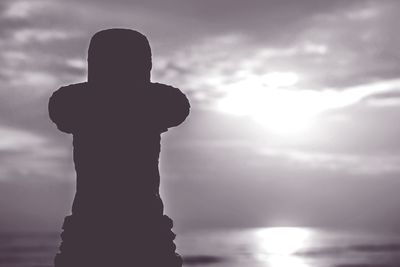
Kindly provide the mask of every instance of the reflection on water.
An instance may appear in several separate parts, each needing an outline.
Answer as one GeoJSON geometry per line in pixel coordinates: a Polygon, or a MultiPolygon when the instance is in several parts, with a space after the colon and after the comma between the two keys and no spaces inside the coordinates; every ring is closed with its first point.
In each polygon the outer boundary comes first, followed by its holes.
{"type": "Polygon", "coordinates": [[[311,238],[312,232],[306,228],[290,227],[275,227],[273,228],[266,228],[260,229],[256,231],[256,235],[258,240],[256,241],[260,246],[260,250],[265,253],[285,255],[293,254],[299,251],[306,246],[306,242],[311,238]]]}
{"type": "MultiPolygon", "coordinates": [[[[375,267],[400,267],[400,235],[391,233],[335,231],[310,228],[295,228],[279,227],[277,228],[239,229],[232,229],[192,231],[178,234],[177,244],[179,252],[185,257],[184,266],[233,267],[338,267],[342,266],[375,267]]],[[[0,267],[50,267],[59,242],[59,233],[0,233],[0,267]]]]}
{"type": "Polygon", "coordinates": [[[310,265],[306,264],[304,260],[302,258],[291,255],[272,255],[268,257],[266,257],[266,266],[275,267],[310,267],[310,265]]]}
{"type": "Polygon", "coordinates": [[[191,232],[178,236],[178,249],[184,256],[205,255],[211,255],[219,260],[207,263],[201,261],[191,262],[186,266],[235,267],[243,266],[256,267],[333,267],[346,266],[369,267],[400,267],[400,235],[396,233],[327,230],[311,228],[289,227],[279,227],[275,228],[240,229],[230,230],[218,230],[195,232],[191,232]]]}
{"type": "Polygon", "coordinates": [[[292,227],[276,227],[272,228],[264,228],[256,231],[256,238],[255,242],[259,245],[258,251],[254,252],[257,256],[258,260],[265,262],[267,266],[276,267],[309,267],[302,258],[295,255],[299,251],[306,249],[307,244],[311,242],[312,235],[312,231],[306,228],[292,227]]]}

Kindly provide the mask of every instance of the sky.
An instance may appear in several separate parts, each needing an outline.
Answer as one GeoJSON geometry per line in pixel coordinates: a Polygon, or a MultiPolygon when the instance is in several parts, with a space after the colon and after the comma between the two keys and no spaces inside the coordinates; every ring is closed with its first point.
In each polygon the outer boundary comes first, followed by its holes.
{"type": "Polygon", "coordinates": [[[199,1],[189,0],[106,1],[102,0],[40,0],[0,1],[0,230],[58,229],[64,216],[69,212],[74,193],[75,175],[72,160],[72,137],[58,131],[48,118],[47,103],[49,96],[62,85],[80,82],[86,79],[86,54],[90,37],[100,29],[119,27],[136,29],[147,36],[152,46],[153,60],[152,80],[172,85],[186,93],[191,102],[191,115],[184,124],[163,134],[161,161],[162,193],[167,213],[174,219],[176,230],[220,227],[289,226],[395,228],[399,227],[400,181],[400,123],[400,37],[397,30],[400,2],[388,0],[255,0],[248,1],[228,0],[199,1]]]}

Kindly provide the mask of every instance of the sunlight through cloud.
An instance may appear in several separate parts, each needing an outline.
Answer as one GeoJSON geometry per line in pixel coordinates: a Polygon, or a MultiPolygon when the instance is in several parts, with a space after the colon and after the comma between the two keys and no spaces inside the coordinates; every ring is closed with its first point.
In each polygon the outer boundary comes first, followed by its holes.
{"type": "Polygon", "coordinates": [[[294,74],[271,73],[264,76],[253,75],[249,74],[247,78],[233,84],[228,85],[225,89],[227,93],[217,104],[217,108],[224,112],[236,115],[247,116],[261,124],[272,132],[285,135],[292,134],[299,134],[311,128],[315,119],[324,112],[333,109],[345,107],[356,103],[368,96],[379,93],[394,90],[398,90],[400,84],[400,80],[393,80],[359,86],[345,89],[341,91],[332,89],[316,90],[308,90],[293,88],[296,84],[298,80],[298,76],[294,74]]]}
{"type": "Polygon", "coordinates": [[[296,73],[288,72],[270,72],[272,73],[268,73],[262,77],[261,78],[263,81],[265,85],[272,87],[286,87],[296,85],[299,79],[299,78],[297,74],[296,73]]]}

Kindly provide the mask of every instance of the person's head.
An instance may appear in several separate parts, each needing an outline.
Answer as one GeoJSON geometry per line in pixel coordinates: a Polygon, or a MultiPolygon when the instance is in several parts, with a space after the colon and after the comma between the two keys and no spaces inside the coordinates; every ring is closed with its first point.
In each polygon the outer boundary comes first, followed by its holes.
{"type": "Polygon", "coordinates": [[[152,67],[151,54],[151,49],[147,38],[142,34],[134,30],[128,29],[113,28],[100,31],[95,34],[91,39],[88,51],[88,82],[111,83],[121,83],[123,84],[149,82],[150,80],[150,72],[152,67]]]}

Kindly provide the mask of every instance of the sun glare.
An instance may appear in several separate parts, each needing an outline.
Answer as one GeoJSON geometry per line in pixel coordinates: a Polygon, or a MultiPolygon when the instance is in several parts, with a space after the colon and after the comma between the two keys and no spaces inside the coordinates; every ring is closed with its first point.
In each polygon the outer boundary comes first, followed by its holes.
{"type": "Polygon", "coordinates": [[[304,247],[306,243],[310,237],[310,231],[304,228],[290,227],[277,227],[273,228],[269,228],[259,229],[258,236],[261,250],[268,254],[283,255],[288,255],[293,254],[297,252],[304,247]]]}
{"type": "Polygon", "coordinates": [[[294,73],[280,73],[274,72],[261,76],[250,76],[238,83],[229,85],[226,91],[228,92],[227,96],[218,103],[218,108],[225,112],[238,115],[247,115],[267,128],[272,131],[279,134],[296,134],[307,129],[310,125],[316,113],[315,106],[312,102],[314,97],[304,91],[296,91],[289,87],[293,87],[298,81],[298,75],[294,73]]]}
{"type": "Polygon", "coordinates": [[[299,257],[296,253],[307,248],[311,239],[312,233],[311,231],[305,228],[295,227],[275,227],[271,228],[263,228],[258,230],[256,234],[258,246],[257,253],[257,258],[271,267],[309,267],[309,265],[305,262],[303,258],[299,257]]]}
{"type": "Polygon", "coordinates": [[[261,78],[265,85],[272,87],[286,87],[295,85],[298,82],[299,78],[297,74],[296,73],[288,72],[271,72],[261,77],[261,78]]]}
{"type": "Polygon", "coordinates": [[[396,79],[391,81],[357,86],[343,90],[326,89],[316,90],[311,90],[298,87],[299,75],[292,72],[271,72],[264,75],[257,75],[242,71],[241,80],[230,84],[221,85],[220,88],[227,94],[217,102],[217,107],[220,111],[236,115],[247,116],[264,126],[271,132],[282,135],[289,135],[291,136],[303,133],[312,128],[317,117],[325,111],[332,109],[348,106],[353,104],[373,93],[384,92],[389,92],[394,88],[398,88],[400,80],[396,79]]]}
{"type": "Polygon", "coordinates": [[[313,90],[298,88],[299,76],[295,73],[290,72],[284,73],[272,72],[264,75],[257,75],[246,73],[240,81],[222,87],[226,94],[217,104],[219,110],[232,114],[246,116],[256,121],[267,128],[271,132],[282,135],[295,135],[303,133],[312,128],[317,117],[325,111],[350,105],[359,101],[373,92],[384,92],[400,82],[394,81],[390,83],[379,84],[379,83],[366,86],[360,86],[341,91],[329,89],[317,90],[313,90]]]}

